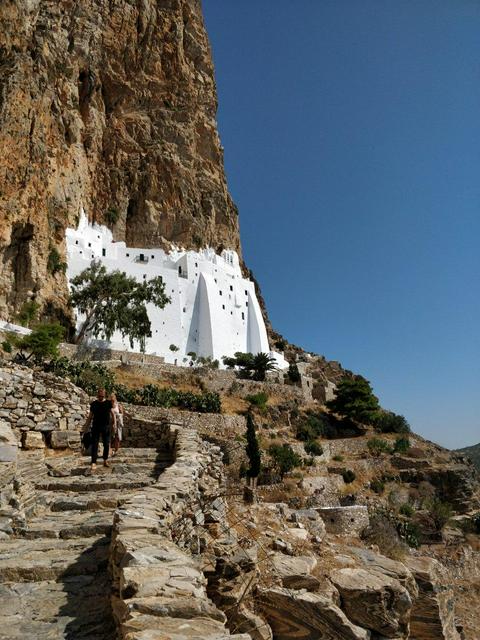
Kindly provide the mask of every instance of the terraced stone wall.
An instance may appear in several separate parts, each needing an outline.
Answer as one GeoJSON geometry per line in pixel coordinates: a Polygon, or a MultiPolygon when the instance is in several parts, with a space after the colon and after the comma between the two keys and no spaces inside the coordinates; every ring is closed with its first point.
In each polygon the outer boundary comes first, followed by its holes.
{"type": "Polygon", "coordinates": [[[369,522],[368,510],[366,506],[356,505],[351,506],[337,507],[323,507],[316,509],[322,518],[325,524],[327,533],[355,535],[360,533],[364,528],[368,526],[369,522]]]}
{"type": "Polygon", "coordinates": [[[10,425],[17,438],[18,445],[25,449],[42,449],[48,446],[55,448],[75,448],[80,446],[80,432],[86,420],[89,402],[88,395],[68,381],[50,374],[17,365],[6,364],[0,367],[0,419],[10,425]]]}

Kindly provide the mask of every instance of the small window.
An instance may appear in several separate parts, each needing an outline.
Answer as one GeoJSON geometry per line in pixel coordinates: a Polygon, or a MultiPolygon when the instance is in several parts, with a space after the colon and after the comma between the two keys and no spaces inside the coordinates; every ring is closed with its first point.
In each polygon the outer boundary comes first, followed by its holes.
{"type": "Polygon", "coordinates": [[[145,257],[143,253],[140,253],[139,256],[139,260],[143,262],[145,259],[145,257]]]}
{"type": "Polygon", "coordinates": [[[105,257],[106,255],[106,249],[104,248],[102,248],[102,256],[105,257]]]}
{"type": "Polygon", "coordinates": [[[215,277],[214,282],[217,283],[217,279],[215,277]]]}
{"type": "Polygon", "coordinates": [[[233,287],[234,286],[230,285],[230,291],[233,291],[233,287]]]}
{"type": "Polygon", "coordinates": [[[78,240],[76,240],[75,243],[77,246],[79,244],[78,240]]]}
{"type": "Polygon", "coordinates": [[[146,277],[146,274],[143,274],[143,279],[146,279],[147,275],[146,277]]]}
{"type": "Polygon", "coordinates": [[[126,257],[129,257],[131,255],[128,253],[126,253],[126,257]]]}
{"type": "Polygon", "coordinates": [[[151,258],[151,259],[155,259],[153,258],[155,257],[152,253],[151,258]]]}
{"type": "Polygon", "coordinates": [[[246,289],[245,291],[245,295],[248,295],[248,291],[246,289]]]}
{"type": "Polygon", "coordinates": [[[231,311],[230,314],[233,315],[233,311],[231,311]]]}
{"type": "Polygon", "coordinates": [[[91,242],[89,242],[88,245],[88,247],[91,247],[91,242]]]}
{"type": "Polygon", "coordinates": [[[246,303],[246,307],[248,307],[248,300],[246,303]]]}
{"type": "Polygon", "coordinates": [[[222,305],[222,309],[225,310],[225,305],[222,305]]]}
{"type": "Polygon", "coordinates": [[[83,253],[81,249],[79,253],[82,254],[83,253]]]}
{"type": "Polygon", "coordinates": [[[184,306],[183,308],[183,312],[185,313],[186,312],[186,308],[184,306]]]}
{"type": "Polygon", "coordinates": [[[222,292],[220,289],[219,294],[221,296],[222,296],[222,292]]]}
{"type": "Polygon", "coordinates": [[[244,312],[242,312],[241,316],[242,314],[242,320],[246,319],[245,318],[244,312]]]}
{"type": "Polygon", "coordinates": [[[195,263],[195,267],[198,267],[198,263],[196,261],[195,263]]]}

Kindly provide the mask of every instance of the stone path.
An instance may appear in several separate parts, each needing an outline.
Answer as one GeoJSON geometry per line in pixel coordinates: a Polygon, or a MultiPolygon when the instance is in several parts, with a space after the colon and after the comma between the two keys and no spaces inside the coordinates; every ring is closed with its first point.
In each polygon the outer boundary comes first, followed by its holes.
{"type": "Polygon", "coordinates": [[[105,470],[100,464],[94,476],[85,475],[89,459],[71,455],[45,459],[37,454],[26,454],[20,459],[21,482],[17,492],[19,503],[26,517],[16,523],[14,536],[0,540],[0,640],[113,640],[116,636],[110,605],[110,578],[108,572],[108,558],[114,509],[143,487],[149,486],[170,463],[168,454],[152,449],[123,449],[111,462],[111,468],[105,470]]]}

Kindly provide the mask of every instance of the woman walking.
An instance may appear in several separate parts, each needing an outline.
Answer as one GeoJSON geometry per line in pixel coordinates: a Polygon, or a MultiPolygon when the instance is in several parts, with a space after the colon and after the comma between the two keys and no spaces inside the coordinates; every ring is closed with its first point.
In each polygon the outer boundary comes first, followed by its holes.
{"type": "Polygon", "coordinates": [[[124,413],[122,405],[118,401],[115,394],[113,392],[110,397],[111,406],[112,434],[112,456],[114,456],[118,451],[120,447],[120,443],[123,438],[123,417],[124,413]]]}

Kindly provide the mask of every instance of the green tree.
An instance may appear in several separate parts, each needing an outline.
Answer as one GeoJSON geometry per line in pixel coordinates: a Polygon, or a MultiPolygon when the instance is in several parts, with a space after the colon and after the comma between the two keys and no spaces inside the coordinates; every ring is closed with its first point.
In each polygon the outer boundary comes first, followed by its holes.
{"type": "Polygon", "coordinates": [[[53,359],[57,358],[59,354],[58,347],[64,336],[65,328],[58,324],[50,324],[48,325],[38,325],[30,334],[20,337],[14,337],[14,345],[21,353],[25,362],[29,362],[32,358],[36,363],[40,363],[48,359],[53,359]]]}
{"type": "Polygon", "coordinates": [[[249,462],[249,466],[246,473],[249,478],[257,478],[260,472],[261,466],[261,454],[257,437],[255,425],[252,415],[248,412],[247,417],[247,423],[246,440],[247,438],[246,452],[249,462]]]}
{"type": "Polygon", "coordinates": [[[404,416],[395,414],[395,413],[388,411],[380,411],[375,418],[374,423],[376,430],[385,433],[410,433],[410,426],[404,416]]]}
{"type": "Polygon", "coordinates": [[[251,379],[258,381],[264,381],[268,371],[271,371],[276,369],[275,359],[270,356],[269,354],[261,352],[254,355],[251,353],[236,352],[233,357],[223,357],[224,364],[229,368],[239,367],[240,373],[240,377],[251,379]]]}
{"type": "Polygon", "coordinates": [[[378,398],[374,395],[369,382],[363,376],[358,375],[353,377],[344,377],[337,386],[335,398],[326,403],[327,408],[345,418],[348,418],[361,423],[369,423],[373,422],[380,408],[378,398]]]}
{"type": "Polygon", "coordinates": [[[289,379],[292,383],[297,383],[301,381],[301,376],[299,372],[298,367],[295,363],[290,363],[287,373],[287,375],[289,379]]]}
{"type": "Polygon", "coordinates": [[[268,450],[270,455],[282,478],[288,472],[302,464],[302,458],[294,451],[290,445],[286,443],[282,445],[271,445],[268,450]]]}
{"type": "Polygon", "coordinates": [[[128,337],[132,348],[136,339],[140,344],[140,349],[144,351],[146,338],[151,336],[151,324],[147,314],[146,303],[153,303],[156,307],[163,308],[171,300],[165,293],[165,284],[160,276],[147,281],[139,282],[120,271],[107,272],[106,267],[93,260],[90,266],[71,280],[72,291],[70,302],[85,318],[75,341],[78,345],[88,333],[95,337],[100,336],[105,339],[110,340],[115,331],[119,330],[123,337],[128,337]]]}

